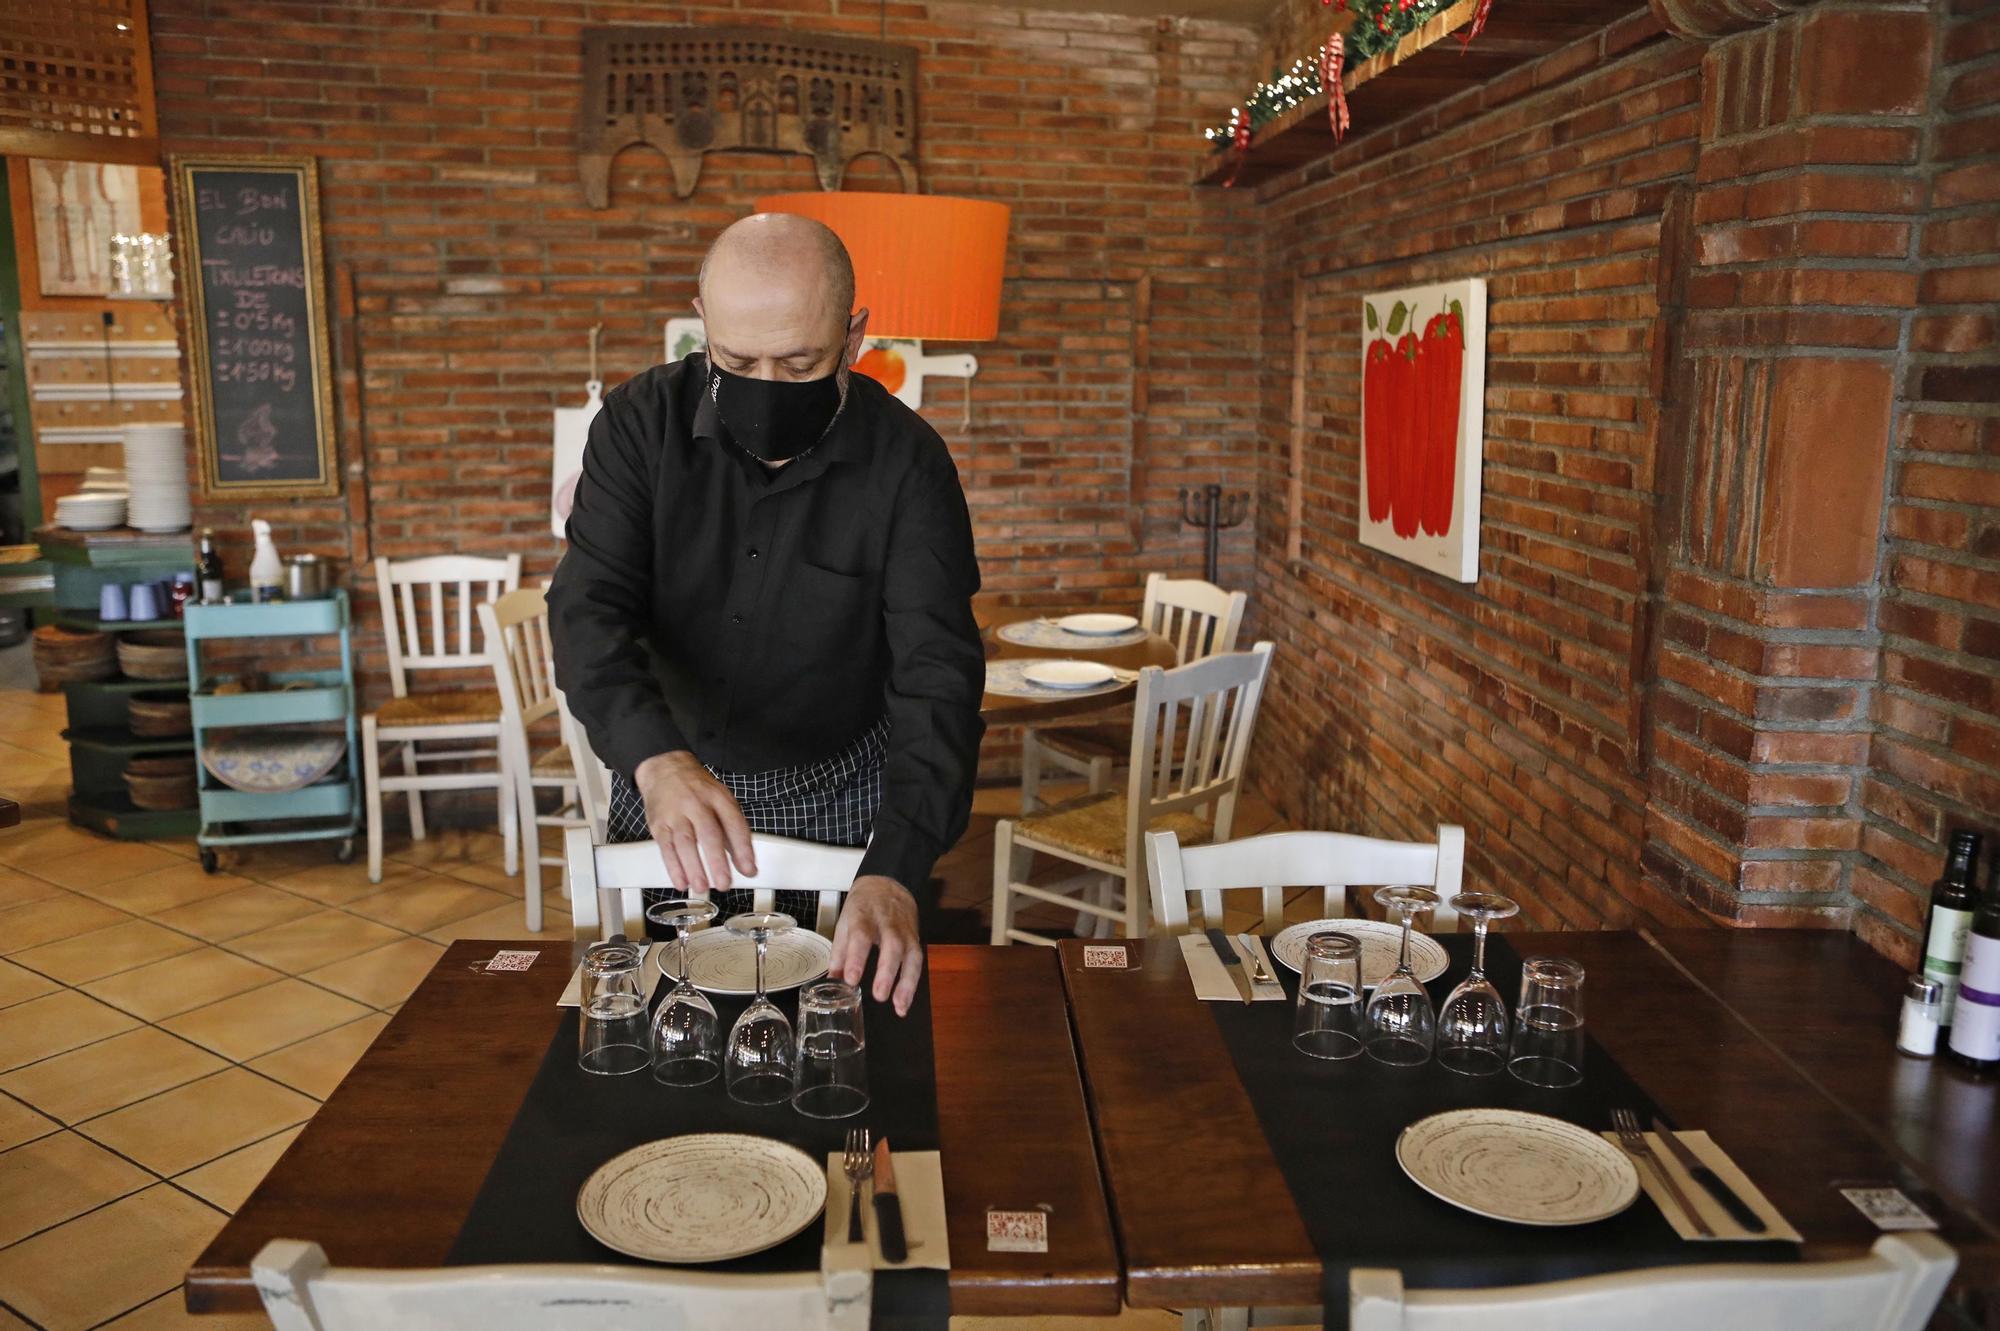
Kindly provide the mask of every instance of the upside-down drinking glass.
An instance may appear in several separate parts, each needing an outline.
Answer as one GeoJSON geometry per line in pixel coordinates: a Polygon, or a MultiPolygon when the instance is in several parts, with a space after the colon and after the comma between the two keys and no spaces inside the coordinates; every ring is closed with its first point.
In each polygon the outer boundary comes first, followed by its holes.
{"type": "Polygon", "coordinates": [[[731,1030],[726,1065],[727,1089],[732,1098],[748,1104],[775,1104],[789,1100],[794,1084],[795,1050],[792,1028],[784,1013],[766,997],[764,983],[766,952],[770,935],[796,927],[792,916],[774,912],[750,912],[732,917],[725,926],[733,933],[754,938],[756,955],[756,992],[754,1000],[737,1019],[731,1030]]]}
{"type": "Polygon", "coordinates": [[[1585,1049],[1582,995],[1584,968],[1574,960],[1552,957],[1536,957],[1524,961],[1520,996],[1509,1053],[1508,1072],[1519,1080],[1535,1086],[1557,1088],[1575,1085],[1582,1081],[1585,1049]]]}
{"type": "Polygon", "coordinates": [[[869,1105],[865,1036],[860,991],[854,985],[828,978],[805,987],[800,994],[796,1069],[792,1105],[800,1113],[813,1118],[843,1118],[859,1113],[869,1105]]]}
{"type": "Polygon", "coordinates": [[[614,1075],[635,1072],[646,1067],[649,1059],[645,996],[639,982],[642,949],[622,939],[593,943],[586,951],[580,978],[579,1065],[585,1072],[614,1075]]]}
{"type": "Polygon", "coordinates": [[[689,934],[715,917],[719,909],[712,901],[675,897],[646,908],[649,922],[676,931],[678,980],[659,1007],[652,1024],[652,1076],[666,1085],[689,1086],[704,1084],[720,1074],[722,1056],[719,1017],[711,1001],[691,983],[687,944],[689,934]]]}
{"type": "Polygon", "coordinates": [[[1496,1074],[1506,1065],[1508,1045],[1508,1019],[1504,1000],[1484,972],[1485,948],[1490,921],[1515,916],[1519,905],[1504,896],[1484,893],[1455,894],[1448,903],[1460,914],[1472,918],[1474,925],[1474,955],[1471,972],[1448,996],[1439,1023],[1436,1053],[1438,1062],[1449,1071],[1480,1076],[1496,1074]]]}
{"type": "Polygon", "coordinates": [[[1376,889],[1375,900],[1400,920],[1402,931],[1398,968],[1378,986],[1367,1004],[1365,1038],[1368,1054],[1382,1063],[1404,1066],[1423,1064],[1431,1057],[1436,1030],[1436,1014],[1430,998],[1410,964],[1410,936],[1415,915],[1438,904],[1438,894],[1418,886],[1387,886],[1376,889]]]}
{"type": "Polygon", "coordinates": [[[1293,1046],[1310,1057],[1340,1061],[1360,1055],[1364,1050],[1360,945],[1352,935],[1334,931],[1315,933],[1306,940],[1294,1021],[1293,1046]]]}

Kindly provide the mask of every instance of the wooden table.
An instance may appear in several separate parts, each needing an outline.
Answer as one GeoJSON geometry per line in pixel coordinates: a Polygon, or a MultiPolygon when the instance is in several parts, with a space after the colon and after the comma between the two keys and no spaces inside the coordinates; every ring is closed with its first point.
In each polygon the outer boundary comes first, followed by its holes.
{"type": "MultiPolygon", "coordinates": [[[[1172,667],[1178,663],[1173,644],[1161,634],[1150,633],[1145,641],[1121,647],[1094,650],[1078,648],[1062,650],[1022,646],[999,639],[998,629],[1008,624],[1044,617],[1059,617],[1069,611],[1025,608],[995,610],[980,616],[987,659],[1018,659],[1056,656],[1097,661],[1116,667],[1135,670],[1149,666],[1172,667]]],[[[1136,682],[1074,698],[1033,699],[985,693],[980,710],[989,724],[1037,724],[1129,704],[1136,694],[1136,682]]]]}
{"type": "Polygon", "coordinates": [[[20,822],[20,806],[16,801],[0,796],[0,828],[7,828],[17,826],[20,822]]]}
{"type": "MultiPolygon", "coordinates": [[[[1132,970],[1082,970],[1082,941],[1066,939],[1060,947],[1078,1046],[1099,1132],[1100,1155],[1125,1262],[1127,1302],[1142,1307],[1317,1305],[1323,1269],[1212,1016],[1193,995],[1176,945],[1164,939],[1132,945],[1132,970]],[[1185,1172],[1162,1163],[1186,1158],[1198,1130],[1202,1176],[1230,1179],[1230,1188],[1213,1192],[1188,1186],[1185,1172]]],[[[1596,1037],[1677,1125],[1704,1128],[1737,1160],[1803,1235],[1808,1260],[1865,1253],[1878,1233],[1831,1185],[1836,1181],[1910,1181],[1910,1172],[1877,1134],[1807,1078],[1644,935],[1633,933],[1510,934],[1522,955],[1556,951],[1586,966],[1589,1023],[1596,1037]]],[[[2000,1277],[2000,1240],[1977,1216],[1942,1207],[1942,1234],[1961,1254],[1961,1278],[1983,1286],[2000,1277]]],[[[1889,1030],[1878,1021],[1850,1032],[1863,1046],[1855,1061],[1894,1065],[1889,1030]]],[[[1744,930],[1740,946],[1755,950],[1756,936],[1744,930]]]]}
{"type": "MultiPolygon", "coordinates": [[[[439,1266],[445,1258],[561,1019],[555,1002],[572,969],[568,949],[545,947],[526,973],[488,973],[479,966],[498,949],[535,943],[456,942],[186,1276],[185,1295],[193,1313],[258,1309],[249,1260],[269,1240],[282,1237],[317,1241],[336,1265],[400,1268],[439,1266]]],[[[953,1313],[982,1315],[1113,1314],[1119,1307],[1120,1272],[1054,956],[1042,949],[935,946],[929,949],[941,1151],[954,1266],[949,1277],[953,1313]],[[993,1253],[986,1250],[985,1211],[1035,1208],[1050,1206],[1049,1254],[993,1253]]]]}

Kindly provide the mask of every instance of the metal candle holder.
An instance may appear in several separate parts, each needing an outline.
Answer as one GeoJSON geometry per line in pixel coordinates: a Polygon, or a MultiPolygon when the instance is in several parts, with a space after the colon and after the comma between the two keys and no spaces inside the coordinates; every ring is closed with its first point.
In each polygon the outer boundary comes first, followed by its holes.
{"type": "Polygon", "coordinates": [[[1221,484],[1209,484],[1199,489],[1183,488],[1179,491],[1184,524],[1206,528],[1205,579],[1212,584],[1218,583],[1218,551],[1220,530],[1240,525],[1247,518],[1248,492],[1236,492],[1225,496],[1221,484]]]}

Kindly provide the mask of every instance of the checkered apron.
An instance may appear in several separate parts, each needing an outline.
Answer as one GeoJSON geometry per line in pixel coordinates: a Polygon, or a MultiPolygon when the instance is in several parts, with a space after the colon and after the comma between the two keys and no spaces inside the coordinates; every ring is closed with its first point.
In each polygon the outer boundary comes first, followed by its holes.
{"type": "MultiPolygon", "coordinates": [[[[839,846],[864,846],[883,797],[883,777],[889,722],[886,716],[840,753],[820,762],[752,774],[741,774],[708,769],[735,797],[752,831],[839,846]]],[[[613,771],[606,836],[612,844],[650,839],[643,799],[628,777],[613,771]]],[[[818,913],[816,893],[779,891],[775,909],[793,916],[808,929],[818,913]]],[[[752,909],[753,893],[734,889],[716,896],[722,919],[752,909]]],[[[669,895],[662,890],[643,894],[648,905],[669,895]]]]}

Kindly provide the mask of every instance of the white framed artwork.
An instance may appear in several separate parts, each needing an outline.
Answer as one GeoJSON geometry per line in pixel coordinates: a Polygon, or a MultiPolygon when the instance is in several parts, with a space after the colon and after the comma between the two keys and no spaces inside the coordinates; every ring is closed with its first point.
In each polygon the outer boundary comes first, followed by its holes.
{"type": "MultiPolygon", "coordinates": [[[[853,369],[874,379],[912,410],[922,408],[924,380],[928,375],[970,379],[977,371],[977,359],[969,354],[927,355],[920,340],[896,338],[869,338],[853,369]]],[[[705,348],[705,330],[700,318],[686,317],[668,320],[665,326],[665,352],[668,363],[705,348]]]]}
{"type": "Polygon", "coordinates": [[[1482,278],[1369,294],[1362,299],[1362,399],[1359,537],[1362,544],[1467,584],[1478,579],[1487,288],[1482,278]]]}

